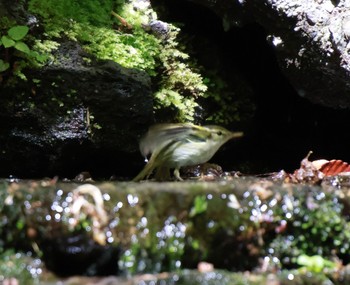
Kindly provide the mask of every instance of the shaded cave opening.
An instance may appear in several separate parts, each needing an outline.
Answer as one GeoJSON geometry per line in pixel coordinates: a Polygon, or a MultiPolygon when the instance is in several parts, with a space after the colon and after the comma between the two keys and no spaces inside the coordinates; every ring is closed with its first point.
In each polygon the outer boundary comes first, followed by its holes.
{"type": "Polygon", "coordinates": [[[349,163],[350,155],[347,145],[350,135],[345,129],[350,116],[350,111],[345,109],[338,110],[315,104],[306,99],[301,97],[283,73],[278,62],[275,49],[267,40],[268,32],[262,26],[255,22],[247,23],[241,26],[231,27],[228,31],[224,31],[222,19],[207,7],[185,0],[170,0],[166,1],[152,0],[152,4],[161,20],[180,25],[181,31],[191,39],[192,54],[204,68],[219,68],[224,80],[229,81],[238,75],[252,89],[252,100],[256,108],[251,120],[242,121],[232,128],[239,128],[245,132],[245,137],[236,142],[231,142],[216,154],[212,160],[223,166],[223,170],[238,170],[244,173],[253,174],[272,172],[282,170],[291,172],[300,167],[300,162],[310,151],[314,151],[309,160],[324,159],[340,159],[349,163]]]}

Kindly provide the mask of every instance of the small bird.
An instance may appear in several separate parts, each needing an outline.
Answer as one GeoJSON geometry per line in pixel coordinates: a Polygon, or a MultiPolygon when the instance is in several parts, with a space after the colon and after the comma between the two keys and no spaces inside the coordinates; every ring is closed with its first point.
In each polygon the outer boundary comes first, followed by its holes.
{"type": "Polygon", "coordinates": [[[132,181],[139,181],[150,176],[153,171],[156,170],[155,176],[156,180],[168,180],[170,177],[169,169],[174,169],[174,175],[177,180],[182,180],[179,171],[181,167],[187,166],[191,166],[204,163],[211,159],[220,147],[229,140],[243,136],[243,132],[232,132],[222,127],[213,125],[200,126],[189,123],[180,123],[176,124],[159,124],[152,126],[140,142],[140,148],[141,154],[146,158],[147,163],[144,168],[132,181]],[[148,154],[152,154],[148,161],[147,158],[148,154]]]}

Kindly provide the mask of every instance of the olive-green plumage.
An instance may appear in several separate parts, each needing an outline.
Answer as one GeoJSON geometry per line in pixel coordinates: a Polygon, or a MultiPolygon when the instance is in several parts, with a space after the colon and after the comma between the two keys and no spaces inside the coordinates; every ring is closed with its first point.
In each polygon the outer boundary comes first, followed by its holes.
{"type": "Polygon", "coordinates": [[[140,140],[140,150],[142,155],[146,157],[150,154],[152,155],[143,170],[132,180],[139,181],[147,177],[156,169],[156,174],[155,176],[157,180],[166,180],[170,178],[169,169],[175,169],[174,172],[176,179],[181,180],[179,169],[185,166],[190,166],[204,163],[211,159],[220,147],[229,140],[233,138],[241,137],[244,134],[240,132],[231,132],[224,128],[219,126],[199,126],[188,123],[182,124],[160,124],[152,126],[144,137],[140,140]]]}

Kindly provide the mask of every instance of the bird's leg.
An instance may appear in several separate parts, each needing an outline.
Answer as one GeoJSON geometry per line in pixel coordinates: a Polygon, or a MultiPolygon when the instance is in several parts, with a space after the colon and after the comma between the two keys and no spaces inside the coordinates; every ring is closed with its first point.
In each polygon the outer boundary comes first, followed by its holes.
{"type": "Polygon", "coordinates": [[[169,168],[164,166],[159,166],[156,171],[155,175],[155,179],[158,181],[163,181],[170,180],[170,175],[169,168]]]}
{"type": "Polygon", "coordinates": [[[179,168],[175,168],[174,173],[175,178],[180,181],[184,181],[183,180],[180,176],[179,168]]]}

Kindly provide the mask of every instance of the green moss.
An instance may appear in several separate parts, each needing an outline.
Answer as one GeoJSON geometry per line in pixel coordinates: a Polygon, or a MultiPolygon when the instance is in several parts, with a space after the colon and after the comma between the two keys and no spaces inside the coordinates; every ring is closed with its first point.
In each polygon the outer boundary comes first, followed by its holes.
{"type": "Polygon", "coordinates": [[[41,263],[39,262],[41,261],[32,259],[30,256],[23,253],[16,253],[12,250],[8,250],[0,253],[0,280],[2,281],[2,285],[6,283],[6,279],[8,284],[16,283],[16,281],[9,281],[15,279],[16,279],[18,284],[39,284],[39,276],[43,269],[37,265],[41,263]]]}
{"type": "MultiPolygon", "coordinates": [[[[104,200],[103,208],[108,216],[108,224],[98,228],[104,232],[109,245],[116,245],[122,249],[119,267],[129,273],[162,272],[185,268],[192,268],[202,261],[211,262],[217,268],[227,268],[233,271],[240,270],[244,271],[261,268],[261,260],[273,270],[284,270],[293,266],[315,272],[328,272],[335,268],[334,260],[343,261],[344,269],[349,262],[349,218],[346,213],[347,201],[339,200],[339,189],[331,193],[327,190],[312,186],[285,185],[273,184],[268,181],[249,180],[245,178],[224,183],[201,182],[167,183],[96,183],[104,200]]],[[[0,218],[0,247],[24,249],[36,244],[40,245],[42,240],[66,237],[77,231],[91,238],[92,234],[93,221],[99,223],[101,215],[93,210],[96,205],[89,194],[82,192],[80,196],[75,195],[77,184],[60,183],[56,185],[26,181],[10,186],[4,182],[0,185],[0,209],[3,214],[0,218]],[[85,206],[76,216],[71,210],[81,203],[81,198],[85,198],[85,206]],[[26,234],[29,229],[35,229],[36,234],[30,238],[26,234]]]]}
{"type": "Polygon", "coordinates": [[[52,0],[43,2],[38,0],[32,0],[29,4],[30,11],[43,17],[45,25],[45,31],[48,37],[53,40],[64,37],[80,42],[84,49],[98,58],[112,60],[128,68],[135,68],[145,70],[152,74],[155,68],[155,57],[160,49],[157,38],[147,33],[140,26],[134,26],[132,32],[127,33],[115,26],[120,24],[111,14],[113,10],[118,8],[116,1],[100,1],[96,0],[83,2],[79,1],[61,1],[58,3],[52,0]]]}
{"type": "Polygon", "coordinates": [[[199,98],[204,96],[207,89],[202,77],[199,73],[195,72],[193,67],[189,59],[189,55],[183,52],[179,49],[177,39],[180,29],[170,24],[167,38],[163,43],[164,47],[161,51],[160,56],[160,60],[162,64],[161,70],[163,75],[161,78],[159,91],[155,93],[156,102],[155,109],[161,109],[165,107],[175,110],[175,118],[179,121],[194,121],[196,109],[199,107],[198,100],[199,98]]]}
{"type": "Polygon", "coordinates": [[[225,125],[229,125],[232,123],[250,120],[255,112],[255,107],[252,99],[247,96],[241,96],[251,93],[245,86],[242,80],[231,78],[232,82],[240,82],[240,84],[237,86],[233,86],[222,78],[217,70],[210,70],[205,72],[205,76],[204,83],[208,86],[208,90],[204,96],[206,100],[207,110],[206,121],[209,123],[215,123],[225,125]],[[239,86],[241,89],[236,89],[239,86]]]}
{"type": "Polygon", "coordinates": [[[207,88],[201,75],[194,70],[189,63],[189,56],[181,51],[178,46],[177,37],[180,30],[173,25],[169,25],[169,31],[166,39],[160,39],[145,29],[150,20],[157,19],[156,13],[144,3],[144,7],[140,7],[139,3],[128,1],[105,1],[93,0],[84,2],[63,0],[59,2],[52,0],[46,1],[32,0],[28,3],[30,12],[42,17],[45,29],[46,40],[36,42],[36,47],[47,51],[57,47],[60,38],[65,37],[71,40],[78,41],[86,51],[103,60],[112,60],[128,68],[133,68],[144,70],[151,76],[156,77],[155,82],[159,82],[155,88],[155,111],[165,108],[172,109],[174,116],[169,120],[186,121],[193,121],[198,104],[197,99],[203,96],[207,88]]]}
{"type": "MultiPolygon", "coordinates": [[[[102,26],[107,25],[112,23],[112,20],[110,16],[110,13],[113,8],[114,4],[114,0],[101,1],[97,0],[83,1],[77,1],[63,0],[59,1],[49,0],[45,1],[37,0],[31,0],[29,3],[29,11],[30,11],[39,15],[49,24],[50,21],[56,26],[58,21],[64,20],[62,28],[63,30],[66,23],[70,21],[76,21],[82,23],[91,24],[95,26],[102,26]]],[[[60,28],[58,26],[55,28],[60,28]]]]}
{"type": "Polygon", "coordinates": [[[0,17],[0,29],[2,30],[6,30],[11,27],[16,25],[16,22],[14,20],[10,19],[7,17],[0,17]]]}
{"type": "MultiPolygon", "coordinates": [[[[160,38],[149,31],[148,24],[151,20],[157,20],[157,13],[144,1],[114,0],[92,0],[86,1],[68,0],[54,1],[29,0],[28,5],[28,10],[37,17],[44,30],[41,34],[36,34],[38,27],[30,30],[21,41],[22,46],[29,47],[21,50],[10,47],[10,54],[0,44],[0,77],[8,83],[15,83],[18,78],[26,80],[25,68],[39,68],[48,63],[55,63],[54,51],[58,49],[62,41],[70,40],[79,42],[83,49],[97,58],[103,60],[112,60],[127,68],[133,68],[146,71],[153,78],[154,88],[154,108],[157,117],[163,120],[184,122],[185,121],[194,121],[200,116],[196,113],[200,108],[200,100],[211,100],[217,104],[218,108],[206,116],[210,122],[225,124],[237,119],[236,113],[238,107],[233,100],[226,96],[222,96],[219,81],[212,77],[203,78],[197,65],[189,56],[180,45],[179,40],[180,29],[169,23],[167,35],[160,38]]],[[[0,37],[6,34],[11,27],[16,26],[15,22],[3,16],[0,20],[0,37]]],[[[85,57],[85,61],[88,65],[91,59],[85,57]]]]}
{"type": "Polygon", "coordinates": [[[294,197],[285,196],[283,205],[275,211],[276,215],[280,217],[281,220],[285,219],[287,225],[284,231],[272,241],[267,251],[273,252],[274,256],[278,257],[285,266],[296,266],[299,256],[321,256],[327,259],[331,259],[335,256],[342,257],[348,255],[350,247],[350,225],[348,217],[344,217],[343,212],[344,207],[340,202],[338,197],[333,193],[325,193],[317,191],[300,192],[294,197]]]}

